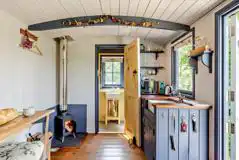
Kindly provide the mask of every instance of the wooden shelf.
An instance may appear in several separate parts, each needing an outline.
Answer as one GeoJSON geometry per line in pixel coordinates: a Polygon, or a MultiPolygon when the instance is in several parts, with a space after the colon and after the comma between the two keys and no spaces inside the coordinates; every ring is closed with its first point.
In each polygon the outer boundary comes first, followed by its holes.
{"type": "Polygon", "coordinates": [[[142,53],[140,54],[155,54],[155,59],[157,60],[159,56],[159,54],[163,54],[165,52],[161,50],[157,51],[152,50],[152,51],[143,50],[139,51],[142,53]]]}
{"type": "Polygon", "coordinates": [[[162,66],[157,67],[151,66],[141,66],[142,69],[166,69],[162,66]]]}
{"type": "Polygon", "coordinates": [[[144,69],[155,70],[155,75],[157,75],[158,71],[159,70],[166,69],[162,66],[157,67],[155,66],[142,66],[139,68],[144,69]]]}

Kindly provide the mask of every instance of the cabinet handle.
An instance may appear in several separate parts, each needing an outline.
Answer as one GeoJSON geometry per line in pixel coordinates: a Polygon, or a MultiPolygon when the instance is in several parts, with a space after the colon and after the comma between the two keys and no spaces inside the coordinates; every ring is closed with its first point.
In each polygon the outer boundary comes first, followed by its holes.
{"type": "Polygon", "coordinates": [[[153,136],[155,136],[155,129],[153,129],[153,136]]]}
{"type": "Polygon", "coordinates": [[[197,124],[197,119],[195,114],[193,114],[192,117],[192,128],[193,132],[197,132],[197,127],[196,122],[197,124]]]}
{"type": "Polygon", "coordinates": [[[174,151],[176,151],[175,145],[174,138],[171,134],[170,137],[171,149],[174,151]]]}

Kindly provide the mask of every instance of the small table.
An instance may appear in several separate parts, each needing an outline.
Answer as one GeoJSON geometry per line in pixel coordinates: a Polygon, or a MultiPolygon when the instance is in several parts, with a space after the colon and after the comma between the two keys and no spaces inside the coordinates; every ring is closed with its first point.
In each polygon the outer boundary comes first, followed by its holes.
{"type": "Polygon", "coordinates": [[[43,111],[37,111],[34,115],[30,117],[26,117],[22,115],[17,117],[17,118],[1,126],[0,127],[0,141],[2,141],[8,137],[9,136],[14,134],[18,134],[18,133],[26,128],[27,128],[31,127],[34,123],[44,118],[46,119],[45,132],[44,146],[45,150],[48,154],[48,160],[50,160],[50,151],[48,151],[48,145],[49,141],[48,137],[49,119],[50,114],[54,113],[56,111],[54,110],[45,110],[43,111]]]}

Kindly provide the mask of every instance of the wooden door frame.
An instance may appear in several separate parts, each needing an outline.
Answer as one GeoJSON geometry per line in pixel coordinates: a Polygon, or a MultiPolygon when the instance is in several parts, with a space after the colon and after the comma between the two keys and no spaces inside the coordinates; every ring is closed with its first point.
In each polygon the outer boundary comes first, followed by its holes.
{"type": "Polygon", "coordinates": [[[239,1],[237,0],[233,0],[233,1],[220,10],[215,14],[215,67],[215,129],[214,134],[215,132],[214,151],[214,159],[217,160],[225,160],[225,138],[224,140],[225,134],[225,126],[224,120],[225,122],[224,107],[224,103],[223,103],[225,98],[224,95],[224,85],[223,81],[224,73],[224,57],[225,55],[223,54],[224,48],[223,42],[224,38],[224,23],[223,18],[232,12],[239,8],[239,1]]]}
{"type": "Polygon", "coordinates": [[[98,74],[99,60],[98,62],[99,54],[102,53],[124,53],[124,50],[125,44],[96,44],[95,47],[95,134],[98,134],[99,130],[99,81],[98,74]]]}

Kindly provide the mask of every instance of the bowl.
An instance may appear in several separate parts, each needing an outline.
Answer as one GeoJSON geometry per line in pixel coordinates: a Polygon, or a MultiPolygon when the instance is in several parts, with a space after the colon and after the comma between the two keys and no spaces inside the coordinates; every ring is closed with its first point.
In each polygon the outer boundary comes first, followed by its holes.
{"type": "Polygon", "coordinates": [[[27,117],[33,116],[35,113],[35,108],[34,107],[31,107],[23,109],[23,115],[27,117]]]}

